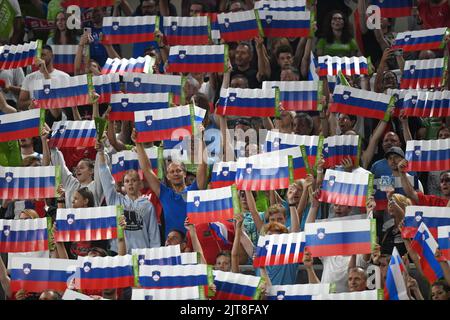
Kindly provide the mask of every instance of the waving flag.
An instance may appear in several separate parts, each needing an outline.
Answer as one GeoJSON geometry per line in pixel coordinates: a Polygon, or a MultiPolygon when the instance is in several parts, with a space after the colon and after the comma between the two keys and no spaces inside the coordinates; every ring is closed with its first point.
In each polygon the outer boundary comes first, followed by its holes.
{"type": "Polygon", "coordinates": [[[336,85],[333,94],[333,102],[330,106],[330,111],[360,116],[368,118],[373,118],[388,121],[390,116],[389,110],[394,106],[394,98],[385,94],[372,92],[372,91],[363,90],[341,85],[336,85]]]}
{"type": "Polygon", "coordinates": [[[406,268],[400,255],[396,247],[394,246],[391,258],[387,272],[384,290],[384,299],[387,300],[409,300],[409,299],[405,282],[403,275],[404,272],[406,272],[406,268]]]}
{"type": "Polygon", "coordinates": [[[57,69],[67,73],[73,75],[75,70],[75,65],[74,63],[78,45],[51,45],[53,52],[53,66],[57,69]]]}
{"type": "Polygon", "coordinates": [[[232,240],[229,236],[229,232],[227,227],[224,223],[220,222],[216,221],[218,222],[213,222],[209,223],[209,227],[211,231],[213,236],[218,243],[222,243],[223,246],[231,246],[232,244],[232,240]]]}
{"type": "Polygon", "coordinates": [[[417,252],[420,258],[420,264],[424,274],[430,283],[433,283],[440,278],[444,276],[443,271],[439,263],[435,257],[435,254],[438,247],[438,244],[428,229],[426,225],[422,222],[419,227],[416,234],[411,243],[411,248],[417,252]]]}
{"type": "Polygon", "coordinates": [[[134,115],[136,111],[145,111],[152,110],[170,108],[170,93],[154,93],[132,94],[113,94],[111,98],[111,111],[109,117],[110,120],[119,120],[134,121],[134,115]]]}
{"type": "Polygon", "coordinates": [[[310,167],[314,166],[318,152],[319,140],[319,136],[296,135],[294,134],[281,133],[277,131],[269,131],[266,137],[266,141],[265,148],[267,152],[285,149],[294,147],[304,145],[306,153],[310,167]]]}
{"type": "Polygon", "coordinates": [[[448,261],[450,260],[450,225],[445,225],[447,226],[439,226],[438,229],[438,244],[439,250],[440,250],[443,257],[448,261]]]}
{"type": "Polygon", "coordinates": [[[156,74],[128,73],[123,75],[123,81],[125,84],[125,89],[127,93],[142,93],[171,93],[173,96],[173,102],[178,105],[184,102],[184,91],[181,89],[184,87],[185,79],[184,77],[176,75],[156,74]]]}
{"type": "Polygon", "coordinates": [[[319,141],[319,154],[323,150],[323,156],[325,163],[325,168],[330,168],[340,164],[342,160],[350,157],[357,168],[359,166],[359,162],[361,151],[361,140],[359,136],[355,135],[338,135],[325,138],[321,137],[319,141]],[[323,146],[322,150],[320,150],[320,146],[323,146]]]}
{"type": "Polygon", "coordinates": [[[101,40],[102,44],[116,44],[133,43],[146,42],[155,40],[154,33],[158,30],[159,22],[159,16],[135,16],[133,17],[103,17],[103,21],[102,28],[103,36],[101,40]]]}
{"type": "Polygon", "coordinates": [[[404,97],[403,107],[406,116],[421,117],[425,118],[428,117],[445,117],[450,116],[450,91],[429,91],[407,92],[404,97]]]}
{"type": "Polygon", "coordinates": [[[330,56],[326,56],[321,56],[318,58],[319,72],[319,76],[335,76],[339,74],[339,71],[341,71],[343,75],[351,76],[352,75],[368,75],[368,63],[367,58],[363,57],[346,57],[330,56]]]}
{"type": "Polygon", "coordinates": [[[174,46],[170,47],[168,61],[169,65],[167,71],[172,73],[195,72],[217,72],[222,73],[227,70],[228,56],[228,46],[224,45],[204,45],[198,46],[174,46]]]}
{"type": "Polygon", "coordinates": [[[373,186],[373,174],[357,173],[351,173],[327,169],[322,184],[319,201],[341,205],[360,207],[365,207],[367,199],[372,194],[373,186]]]}
{"type": "Polygon", "coordinates": [[[323,294],[328,294],[330,291],[332,286],[327,283],[317,283],[313,284],[306,284],[284,285],[274,285],[270,287],[267,297],[268,300],[312,300],[312,296],[323,294]]]}
{"type": "Polygon", "coordinates": [[[22,289],[31,292],[41,292],[48,289],[52,290],[63,291],[67,288],[67,284],[70,277],[75,273],[76,265],[76,261],[67,259],[32,258],[26,257],[14,257],[11,263],[11,291],[16,292],[22,289]]]}
{"type": "Polygon", "coordinates": [[[234,214],[240,212],[239,200],[236,189],[231,186],[222,188],[205,190],[192,191],[188,191],[187,196],[187,217],[189,218],[189,222],[193,224],[207,223],[212,222],[233,219],[234,214]]]}
{"type": "Polygon", "coordinates": [[[206,113],[205,110],[193,105],[185,105],[187,106],[171,107],[173,108],[142,111],[135,112],[135,126],[137,133],[137,142],[147,142],[174,139],[195,134],[195,127],[196,129],[195,119],[198,117],[203,119],[206,113]]]}
{"type": "Polygon", "coordinates": [[[258,10],[248,10],[246,11],[233,12],[225,13],[221,13],[217,15],[221,38],[223,40],[226,42],[233,42],[252,39],[261,35],[262,37],[263,32],[259,18],[258,10]]]}
{"type": "Polygon", "coordinates": [[[229,162],[215,162],[212,171],[211,181],[210,184],[211,188],[220,188],[230,186],[235,183],[235,179],[237,170],[237,163],[233,161],[229,162]]]}
{"type": "Polygon", "coordinates": [[[255,2],[255,9],[259,9],[260,13],[262,11],[268,10],[273,11],[305,11],[306,9],[306,0],[285,0],[281,1],[277,0],[261,0],[255,2]]]}
{"type": "Polygon", "coordinates": [[[407,141],[405,158],[408,162],[407,171],[431,171],[448,170],[450,167],[450,138],[446,139],[430,140],[411,140],[407,141]]]}
{"type": "Polygon", "coordinates": [[[407,206],[406,209],[404,221],[404,226],[402,229],[402,238],[412,238],[416,233],[419,227],[422,222],[426,224],[433,237],[437,238],[438,234],[438,227],[443,226],[450,225],[450,213],[448,208],[444,207],[411,206],[407,206]]]}
{"type": "Polygon", "coordinates": [[[60,183],[60,168],[55,166],[37,167],[0,167],[0,199],[20,200],[46,198],[54,198],[56,195],[56,190],[60,183]]]}
{"type": "Polygon", "coordinates": [[[163,17],[163,31],[166,41],[169,46],[180,45],[207,45],[209,42],[209,32],[210,26],[208,16],[195,16],[193,17],[163,17]]]}
{"type": "Polygon", "coordinates": [[[345,256],[357,254],[366,254],[371,253],[371,249],[375,245],[376,239],[376,223],[374,219],[358,219],[356,220],[341,220],[326,222],[309,223],[305,224],[305,248],[313,257],[334,256],[345,256]]]}
{"type": "Polygon", "coordinates": [[[392,18],[408,16],[412,15],[413,0],[371,0],[371,4],[378,6],[381,10],[381,16],[387,18],[392,18]]]}
{"type": "Polygon", "coordinates": [[[132,289],[132,296],[131,300],[203,300],[204,296],[203,290],[200,290],[198,286],[191,286],[193,287],[188,287],[165,289],[132,289]]]}
{"type": "Polygon", "coordinates": [[[285,110],[294,111],[321,111],[323,107],[318,99],[323,93],[323,85],[322,81],[264,81],[262,86],[263,90],[272,89],[279,89],[279,99],[281,103],[281,107],[285,110]]]}
{"type": "MultiPolygon", "coordinates": [[[[394,189],[394,193],[405,195],[405,192],[402,186],[401,179],[400,177],[388,176],[382,176],[379,178],[374,178],[374,189],[375,193],[374,196],[376,204],[376,211],[381,210],[386,210],[388,207],[388,202],[387,195],[386,191],[381,191],[381,183],[382,179],[393,179],[394,185],[393,184],[394,189]]],[[[419,180],[417,176],[406,176],[415,190],[419,190],[419,180]]]]}
{"type": "Polygon", "coordinates": [[[279,101],[279,89],[249,89],[233,88],[223,89],[222,87],[220,94],[219,102],[217,108],[216,113],[222,115],[246,116],[253,117],[273,117],[277,112],[279,101]]]}
{"type": "Polygon", "coordinates": [[[142,288],[175,288],[195,286],[206,286],[212,283],[212,267],[204,264],[199,264],[197,265],[182,265],[168,266],[144,265],[139,268],[139,282],[142,288]]]}
{"type": "Polygon", "coordinates": [[[40,218],[38,219],[10,220],[0,219],[0,252],[31,252],[48,250],[48,243],[47,218],[40,218]]]}
{"type": "Polygon", "coordinates": [[[115,2],[115,0],[66,0],[61,3],[62,6],[66,8],[73,5],[77,6],[81,8],[88,8],[103,7],[107,7],[114,6],[115,2]]]}
{"type": "Polygon", "coordinates": [[[117,238],[117,231],[118,225],[117,220],[122,211],[118,206],[105,206],[107,207],[85,208],[76,209],[72,208],[66,209],[58,208],[56,218],[56,227],[57,231],[53,234],[57,242],[90,241],[113,239],[117,238]]]}
{"type": "MultiPolygon", "coordinates": [[[[112,165],[111,172],[113,177],[116,182],[122,181],[123,177],[128,170],[137,170],[142,180],[143,176],[142,170],[141,170],[139,165],[137,153],[129,150],[125,150],[112,155],[112,159],[111,164],[112,165]]],[[[158,175],[159,170],[162,170],[161,166],[160,147],[156,147],[147,148],[146,153],[151,163],[153,172],[158,175]]]]}
{"type": "Polygon", "coordinates": [[[21,139],[35,137],[40,135],[40,129],[44,122],[45,110],[41,109],[31,109],[33,110],[21,111],[23,112],[4,114],[0,115],[0,142],[4,142],[21,139]]]}
{"type": "Polygon", "coordinates": [[[36,107],[41,108],[50,109],[70,107],[75,107],[81,105],[86,105],[91,103],[89,93],[93,90],[92,77],[89,75],[79,75],[81,76],[67,77],[61,77],[50,79],[36,80],[34,87],[34,96],[36,100],[36,107]]]}
{"type": "Polygon", "coordinates": [[[216,289],[215,300],[258,300],[261,294],[261,290],[259,286],[263,280],[261,277],[237,273],[227,272],[216,270],[214,273],[214,282],[216,289]]]}
{"type": "Polygon", "coordinates": [[[447,66],[447,57],[443,58],[418,60],[408,60],[406,61],[400,84],[400,89],[414,89],[429,88],[439,89],[444,83],[447,66]]]}
{"type": "Polygon", "coordinates": [[[84,290],[96,290],[114,288],[120,288],[133,287],[135,283],[133,259],[132,255],[118,256],[113,257],[109,256],[105,257],[78,257],[77,264],[77,276],[75,280],[77,288],[84,290]]]}
{"type": "Polygon", "coordinates": [[[312,16],[310,11],[300,12],[302,11],[268,11],[264,10],[259,13],[261,20],[261,25],[264,31],[264,35],[268,38],[279,37],[288,37],[293,38],[308,37],[310,33],[310,28],[312,16]]]}
{"type": "Polygon", "coordinates": [[[152,73],[153,71],[152,67],[155,63],[155,58],[151,57],[147,55],[148,56],[128,59],[122,58],[123,59],[113,58],[115,59],[108,58],[105,64],[102,69],[102,74],[117,73],[123,75],[126,73],[152,73]]]}
{"type": "Polygon", "coordinates": [[[119,74],[106,74],[92,77],[93,81],[93,86],[96,93],[100,95],[98,103],[109,103],[111,99],[111,95],[117,93],[121,91],[120,87],[121,83],[120,82],[120,78],[119,74]]]}
{"type": "Polygon", "coordinates": [[[65,147],[69,148],[84,147],[94,147],[97,135],[94,121],[90,120],[86,120],[82,121],[62,121],[54,122],[52,126],[52,132],[51,136],[49,140],[49,146],[52,148],[56,147],[58,148],[65,147]]]}
{"type": "Polygon", "coordinates": [[[288,264],[302,263],[305,243],[305,232],[299,232],[297,233],[278,234],[262,236],[259,237],[254,260],[253,261],[253,265],[255,268],[265,266],[283,265],[288,264]]]}
{"type": "Polygon", "coordinates": [[[19,45],[8,45],[0,46],[0,70],[4,70],[20,68],[28,66],[33,64],[35,60],[35,57],[40,57],[42,48],[42,40],[38,40],[32,42],[19,45]]]}
{"type": "Polygon", "coordinates": [[[355,292],[329,293],[324,293],[317,295],[313,295],[311,300],[383,300],[383,290],[379,289],[369,290],[355,292]]]}
{"type": "Polygon", "coordinates": [[[397,34],[391,49],[403,49],[404,52],[425,50],[442,49],[445,45],[444,37],[448,34],[448,28],[439,28],[422,30],[401,32],[397,34]]]}
{"type": "Polygon", "coordinates": [[[181,265],[181,256],[180,245],[172,245],[163,247],[140,249],[132,249],[132,254],[137,256],[139,266],[146,265],[181,265]]]}

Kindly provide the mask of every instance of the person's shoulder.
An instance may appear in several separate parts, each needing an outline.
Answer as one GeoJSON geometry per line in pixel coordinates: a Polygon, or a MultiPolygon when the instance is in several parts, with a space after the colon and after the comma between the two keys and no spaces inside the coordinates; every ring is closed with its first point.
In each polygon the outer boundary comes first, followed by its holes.
{"type": "Polygon", "coordinates": [[[62,71],[58,69],[54,68],[53,73],[52,71],[51,76],[52,78],[61,77],[65,77],[69,78],[71,76],[65,72],[62,71]]]}

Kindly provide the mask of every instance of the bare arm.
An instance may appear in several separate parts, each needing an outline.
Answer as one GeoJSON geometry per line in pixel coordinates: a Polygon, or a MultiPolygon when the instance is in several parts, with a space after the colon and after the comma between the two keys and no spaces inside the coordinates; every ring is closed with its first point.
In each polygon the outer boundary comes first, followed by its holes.
{"type": "Polygon", "coordinates": [[[104,44],[104,46],[107,52],[109,58],[113,59],[116,58],[121,59],[120,55],[117,52],[112,45],[108,44],[104,44]]]}
{"type": "Polygon", "coordinates": [[[360,24],[361,32],[364,34],[368,31],[366,23],[366,19],[367,1],[365,0],[358,0],[358,5],[357,7],[359,12],[360,24]]]}
{"type": "MultiPolygon", "coordinates": [[[[121,238],[117,237],[117,241],[118,255],[123,256],[127,254],[126,237],[124,236],[121,238]]],[[[126,219],[124,215],[123,215],[120,217],[119,224],[123,231],[124,230],[126,226],[126,219]]]]}
{"type": "Polygon", "coordinates": [[[271,75],[271,70],[269,58],[266,49],[264,45],[264,39],[259,36],[255,38],[256,45],[256,49],[258,60],[258,71],[256,76],[258,81],[261,82],[264,78],[268,79],[271,75]]]}
{"type": "Polygon", "coordinates": [[[261,230],[263,225],[264,224],[259,215],[259,213],[257,209],[255,200],[251,191],[245,191],[245,193],[249,210],[251,214],[256,227],[258,234],[261,230]]]}
{"type": "Polygon", "coordinates": [[[287,196],[288,203],[290,212],[291,222],[291,227],[290,232],[296,233],[295,232],[300,232],[300,228],[299,217],[297,212],[297,208],[295,205],[294,201],[294,197],[298,187],[297,187],[295,183],[289,186],[287,196]]]}
{"type": "Polygon", "coordinates": [[[109,141],[109,142],[117,152],[119,152],[127,149],[124,143],[116,138],[114,121],[109,121],[107,129],[107,137],[109,141]]]}
{"type": "Polygon", "coordinates": [[[310,56],[310,51],[306,50],[311,50],[311,46],[307,47],[308,42],[311,43],[310,38],[301,38],[297,46],[294,56],[294,61],[293,65],[297,67],[301,70],[302,60],[303,62],[303,57],[308,54],[308,60],[310,56]]]}
{"type": "Polygon", "coordinates": [[[163,16],[170,16],[170,13],[168,0],[159,0],[159,7],[160,15],[163,16]]]}
{"type": "Polygon", "coordinates": [[[408,163],[408,161],[404,159],[403,159],[399,162],[398,166],[398,170],[400,175],[402,187],[404,190],[407,197],[411,199],[416,203],[420,202],[419,201],[419,200],[417,192],[411,184],[409,180],[405,171],[408,163]]]}
{"type": "Polygon", "coordinates": [[[127,0],[121,0],[120,3],[120,8],[122,9],[125,16],[131,16],[133,13],[130,5],[127,0]]]}
{"type": "Polygon", "coordinates": [[[232,248],[231,255],[231,271],[235,273],[239,273],[239,260],[240,262],[239,255],[241,238],[242,232],[243,216],[242,214],[238,214],[236,215],[235,216],[235,235],[232,248]]]}
{"type": "Polygon", "coordinates": [[[31,99],[30,92],[26,90],[22,89],[21,89],[17,103],[17,109],[23,111],[27,110],[30,108],[32,100],[31,102],[31,99]]]}
{"type": "Polygon", "coordinates": [[[9,298],[10,298],[12,294],[11,292],[10,283],[11,281],[7,273],[7,269],[4,264],[3,259],[0,258],[0,283],[6,296],[9,298]]]}
{"type": "MultiPolygon", "coordinates": [[[[85,70],[82,69],[84,53],[86,45],[89,45],[89,40],[88,35],[86,32],[80,37],[80,41],[77,47],[77,49],[74,62],[74,74],[76,75],[80,75],[85,73],[85,70]]],[[[86,49],[89,50],[89,48],[86,49]]]]}
{"type": "MultiPolygon", "coordinates": [[[[302,77],[306,79],[308,76],[308,72],[310,67],[310,63],[312,48],[312,38],[308,38],[304,46],[304,53],[301,59],[300,68],[301,73],[302,77]]],[[[297,50],[299,50],[299,49],[301,42],[300,40],[297,50]]],[[[296,51],[296,55],[298,54],[296,51]]]]}
{"type": "Polygon", "coordinates": [[[386,66],[387,59],[392,55],[393,50],[387,47],[384,51],[379,64],[376,75],[374,86],[374,91],[378,93],[382,93],[384,91],[384,87],[383,83],[384,73],[386,66]]]}
{"type": "Polygon", "coordinates": [[[364,151],[361,156],[362,162],[362,167],[366,169],[367,169],[369,165],[372,160],[375,153],[375,150],[387,126],[387,122],[380,120],[371,137],[370,138],[368,146],[364,151]]]}
{"type": "Polygon", "coordinates": [[[18,111],[13,107],[9,105],[6,101],[6,100],[3,94],[0,91],[0,111],[6,114],[9,113],[14,113],[18,111]]]}
{"type": "Polygon", "coordinates": [[[199,139],[200,137],[200,141],[199,146],[200,144],[199,151],[198,151],[201,157],[200,163],[198,166],[196,176],[197,185],[200,191],[206,189],[208,181],[208,177],[207,170],[208,168],[206,160],[205,161],[206,153],[203,151],[206,150],[206,147],[204,139],[204,127],[201,125],[199,129],[200,130],[199,139]]]}
{"type": "Polygon", "coordinates": [[[47,124],[44,123],[44,127],[41,130],[41,137],[42,147],[43,153],[42,166],[49,166],[51,161],[50,150],[48,144],[48,136],[50,132],[50,129],[47,124]]]}
{"type": "Polygon", "coordinates": [[[308,277],[308,281],[310,284],[319,283],[320,283],[320,279],[317,276],[314,270],[313,265],[313,259],[310,252],[306,251],[305,250],[303,258],[303,262],[307,272],[308,277]]]}
{"type": "Polygon", "coordinates": [[[10,40],[11,44],[17,45],[23,43],[23,40],[25,32],[25,25],[24,18],[22,17],[15,17],[13,23],[13,34],[10,40]]]}
{"type": "Polygon", "coordinates": [[[313,196],[312,201],[311,207],[310,207],[306,223],[314,223],[316,219],[319,208],[319,202],[315,196],[313,196]]]}
{"type": "Polygon", "coordinates": [[[196,230],[194,225],[189,223],[187,218],[186,217],[185,226],[188,231],[190,235],[193,248],[194,251],[200,254],[201,262],[201,264],[207,264],[206,259],[205,259],[202,247],[198,238],[196,230]]]}
{"type": "Polygon", "coordinates": [[[403,108],[400,112],[400,116],[399,118],[400,120],[403,133],[403,137],[405,141],[406,142],[412,140],[413,140],[413,138],[410,129],[408,119],[404,114],[404,110],[403,108]]]}

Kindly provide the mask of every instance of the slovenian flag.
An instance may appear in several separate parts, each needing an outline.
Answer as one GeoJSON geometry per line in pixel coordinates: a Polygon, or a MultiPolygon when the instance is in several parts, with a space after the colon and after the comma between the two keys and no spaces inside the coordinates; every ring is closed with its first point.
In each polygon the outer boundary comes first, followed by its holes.
{"type": "Polygon", "coordinates": [[[152,73],[153,71],[152,67],[155,63],[155,58],[148,56],[128,59],[122,58],[123,59],[116,58],[112,59],[108,58],[105,64],[102,69],[102,74],[117,73],[123,75],[126,73],[152,73]]]}
{"type": "Polygon", "coordinates": [[[45,109],[32,109],[30,110],[14,113],[4,114],[0,115],[0,142],[5,142],[15,140],[35,137],[40,135],[40,129],[44,123],[45,119],[45,109]]]}
{"type": "Polygon", "coordinates": [[[389,265],[387,272],[385,284],[384,289],[384,300],[410,300],[408,295],[403,273],[407,271],[402,259],[396,247],[394,246],[389,265]]]}
{"type": "Polygon", "coordinates": [[[333,101],[330,106],[330,111],[335,112],[355,115],[368,118],[373,118],[386,121],[389,120],[390,114],[390,110],[394,105],[394,98],[385,94],[354,88],[342,85],[336,85],[333,94],[333,101]]]}
{"type": "Polygon", "coordinates": [[[60,166],[32,167],[0,167],[0,199],[18,200],[50,198],[54,198],[57,193],[57,187],[59,186],[61,177],[60,174],[60,166]]]}
{"type": "Polygon", "coordinates": [[[66,0],[61,3],[62,6],[66,8],[73,5],[77,6],[81,8],[86,8],[105,7],[109,7],[114,6],[114,5],[116,1],[114,0],[66,0]]]}
{"type": "Polygon", "coordinates": [[[310,11],[274,11],[270,10],[268,11],[264,10],[259,12],[261,24],[265,37],[269,38],[280,37],[299,38],[304,37],[308,37],[310,33],[311,20],[314,18],[310,11]]]}
{"type": "Polygon", "coordinates": [[[120,288],[133,287],[135,283],[135,279],[134,272],[135,268],[132,255],[126,255],[122,256],[118,255],[113,257],[109,256],[105,257],[78,257],[77,264],[77,276],[75,280],[76,286],[78,289],[87,290],[97,290],[113,288],[120,288]]]}
{"type": "Polygon", "coordinates": [[[359,136],[355,135],[335,135],[324,139],[322,135],[319,139],[319,154],[322,152],[325,163],[325,168],[330,168],[341,164],[342,159],[351,158],[354,164],[357,168],[359,166],[359,162],[361,151],[361,140],[359,136]]]}
{"type": "Polygon", "coordinates": [[[405,111],[405,116],[421,117],[425,118],[430,117],[445,117],[450,116],[450,91],[447,90],[443,91],[417,91],[409,90],[413,92],[409,92],[405,93],[402,107],[405,111]]]}
{"type": "Polygon", "coordinates": [[[120,93],[118,94],[113,94],[111,97],[111,111],[109,115],[109,120],[135,121],[134,116],[135,112],[169,108],[170,106],[170,93],[153,93],[131,94],[124,94],[120,93]]]}
{"type": "Polygon", "coordinates": [[[373,192],[373,174],[367,173],[351,173],[327,169],[322,183],[319,201],[341,205],[360,207],[365,207],[367,199],[373,192]]]}
{"type": "Polygon", "coordinates": [[[215,162],[212,171],[210,186],[212,188],[220,188],[230,186],[234,184],[237,170],[237,163],[233,161],[228,162],[215,162]]]}
{"type": "Polygon", "coordinates": [[[89,93],[93,90],[92,77],[91,75],[79,75],[81,76],[67,77],[61,77],[50,79],[36,80],[34,87],[34,97],[36,100],[36,107],[39,108],[50,109],[70,107],[76,107],[80,105],[86,105],[91,103],[89,93]]]}
{"type": "Polygon", "coordinates": [[[407,171],[433,171],[448,170],[450,167],[450,138],[446,139],[430,140],[411,140],[407,141],[405,158],[408,162],[407,171]]]}
{"type": "Polygon", "coordinates": [[[228,187],[213,189],[193,191],[187,191],[187,215],[190,223],[197,225],[197,224],[228,220],[233,219],[234,215],[240,212],[240,205],[236,187],[228,186],[228,187]]]}
{"type": "Polygon", "coordinates": [[[159,27],[159,16],[136,16],[132,17],[104,17],[102,27],[103,36],[100,41],[104,44],[115,44],[136,43],[154,41],[155,37],[154,35],[159,27]]]}
{"type": "Polygon", "coordinates": [[[175,288],[163,289],[132,289],[132,295],[131,300],[194,300],[204,300],[205,299],[203,288],[201,289],[197,286],[190,287],[175,288]]]}
{"type": "Polygon", "coordinates": [[[256,268],[266,266],[282,265],[289,264],[302,263],[305,243],[305,232],[299,232],[297,233],[278,234],[262,236],[259,237],[254,259],[253,260],[253,266],[256,268]]]}
{"type": "Polygon", "coordinates": [[[229,272],[225,272],[218,270],[214,270],[214,283],[216,287],[216,292],[214,300],[259,300],[261,293],[260,285],[264,280],[260,277],[244,274],[229,272]]]}
{"type": "Polygon", "coordinates": [[[42,44],[42,40],[37,40],[32,42],[19,45],[8,45],[0,46],[0,70],[4,70],[20,68],[28,66],[34,64],[35,57],[41,57],[42,44]]]}
{"type": "Polygon", "coordinates": [[[400,84],[400,89],[432,89],[430,88],[439,89],[444,84],[445,76],[447,69],[447,64],[448,58],[444,56],[444,58],[417,60],[408,60],[406,61],[400,84]]]}
{"type": "Polygon", "coordinates": [[[447,226],[439,226],[438,229],[438,247],[443,257],[448,261],[450,260],[450,225],[445,225],[447,226]]]}
{"type": "Polygon", "coordinates": [[[119,74],[104,74],[106,75],[93,76],[92,78],[93,82],[93,86],[96,93],[100,95],[98,102],[99,104],[104,103],[109,103],[111,100],[111,95],[117,93],[121,92],[121,88],[120,78],[119,74]]]}
{"type": "Polygon", "coordinates": [[[64,291],[67,287],[68,282],[75,272],[77,262],[74,260],[64,259],[44,258],[14,257],[11,263],[10,275],[11,277],[11,291],[16,292],[22,289],[31,292],[35,292],[39,293],[45,290],[51,290],[64,291]]]}
{"type": "Polygon", "coordinates": [[[305,224],[305,251],[310,252],[312,256],[316,257],[331,256],[347,256],[357,254],[369,254],[376,242],[376,221],[373,219],[359,219],[351,220],[309,223],[305,224]]]}
{"type": "Polygon", "coordinates": [[[220,92],[220,96],[217,107],[216,113],[220,115],[224,115],[256,117],[273,117],[278,113],[279,97],[279,89],[252,89],[230,88],[224,89],[223,87],[220,92]]]}
{"type": "Polygon", "coordinates": [[[411,16],[412,14],[413,0],[371,0],[371,4],[379,7],[381,11],[381,16],[385,18],[394,18],[398,17],[411,16]]]}
{"type": "Polygon", "coordinates": [[[137,259],[139,266],[148,265],[181,265],[181,256],[180,245],[169,245],[171,246],[166,246],[154,248],[138,249],[132,249],[132,254],[137,256],[137,259]]]}
{"type": "Polygon", "coordinates": [[[245,11],[233,12],[225,13],[221,13],[217,15],[219,27],[221,38],[224,42],[234,42],[253,39],[259,36],[263,36],[263,31],[262,29],[258,11],[256,10],[249,10],[245,11]]]}
{"type": "Polygon", "coordinates": [[[197,252],[182,252],[181,255],[181,264],[184,265],[196,265],[201,263],[201,258],[199,253],[197,252]]]}
{"type": "Polygon", "coordinates": [[[401,32],[397,34],[393,44],[391,47],[393,49],[403,49],[404,52],[415,51],[427,50],[442,49],[445,45],[444,39],[448,32],[448,28],[439,28],[422,30],[401,32]]]}
{"type": "MultiPolygon", "coordinates": [[[[140,177],[143,179],[143,174],[140,168],[137,153],[133,151],[129,150],[123,150],[125,151],[118,152],[112,155],[111,168],[111,172],[114,179],[117,183],[122,181],[123,177],[128,170],[134,170],[138,171],[140,177]]],[[[151,163],[153,172],[157,175],[160,170],[162,170],[161,165],[162,156],[161,155],[161,148],[156,146],[149,148],[145,149],[147,156],[151,163]]]]}
{"type": "Polygon", "coordinates": [[[306,284],[284,285],[275,285],[271,286],[267,295],[267,300],[312,300],[312,296],[322,294],[329,294],[332,288],[332,285],[325,283],[315,283],[311,284],[306,284]]]}
{"type": "Polygon", "coordinates": [[[169,93],[173,95],[173,102],[178,105],[184,103],[184,91],[181,89],[184,87],[185,77],[177,75],[157,74],[128,73],[127,73],[123,77],[123,81],[125,85],[125,89],[128,94],[132,93],[136,94],[151,93],[169,93]]]}
{"type": "Polygon", "coordinates": [[[185,105],[187,106],[182,106],[163,109],[140,111],[135,112],[135,126],[137,133],[137,143],[165,140],[176,139],[187,136],[195,135],[196,127],[196,119],[199,118],[203,119],[206,113],[207,112],[203,109],[193,105],[185,105]]]}
{"type": "Polygon", "coordinates": [[[443,271],[438,261],[435,257],[436,250],[438,249],[438,244],[426,225],[422,222],[419,227],[416,234],[411,243],[411,248],[419,254],[421,268],[426,278],[428,279],[429,283],[433,283],[440,278],[444,277],[443,271]]]}
{"type": "Polygon", "coordinates": [[[197,265],[179,265],[171,266],[143,265],[139,267],[139,283],[142,288],[160,289],[161,288],[175,288],[197,286],[206,286],[213,283],[212,267],[204,264],[199,264],[197,265]]]}
{"type": "Polygon", "coordinates": [[[75,65],[74,63],[78,45],[51,45],[53,52],[53,66],[57,69],[67,73],[73,75],[75,71],[75,65]]]}
{"type": "Polygon", "coordinates": [[[375,289],[373,290],[368,290],[353,292],[331,293],[324,293],[316,295],[313,295],[311,300],[365,300],[363,301],[370,300],[383,300],[383,289],[375,289]]]}
{"type": "Polygon", "coordinates": [[[402,229],[402,238],[413,238],[417,231],[421,223],[425,223],[428,229],[436,239],[438,235],[438,227],[443,226],[450,225],[450,214],[449,209],[445,207],[413,206],[407,206],[404,219],[404,225],[402,229]]]}
{"type": "Polygon", "coordinates": [[[26,252],[43,251],[48,250],[48,243],[47,218],[39,218],[37,219],[24,219],[20,220],[0,219],[0,252],[26,252]]]}
{"type": "Polygon", "coordinates": [[[279,89],[279,99],[282,109],[292,111],[321,111],[323,107],[320,103],[318,97],[322,97],[323,93],[323,81],[264,81],[261,89],[279,89]]]}
{"type": "Polygon", "coordinates": [[[316,157],[318,153],[318,149],[320,136],[316,136],[300,135],[284,133],[272,130],[267,133],[266,140],[265,149],[267,152],[280,150],[284,149],[288,149],[297,146],[305,146],[306,155],[311,168],[315,165],[316,157]]]}
{"type": "Polygon", "coordinates": [[[306,1],[308,0],[285,0],[281,1],[277,0],[261,0],[255,2],[255,9],[258,9],[260,12],[264,10],[277,11],[305,11],[306,9],[306,1]]]}
{"type": "MultiPolygon", "coordinates": [[[[381,191],[381,181],[387,177],[390,179],[393,179],[394,185],[394,193],[399,194],[405,195],[404,189],[403,189],[400,177],[388,176],[382,176],[379,178],[374,178],[374,197],[376,204],[376,211],[381,210],[386,210],[388,207],[388,202],[387,195],[386,191],[381,191]]],[[[419,190],[419,180],[417,176],[406,176],[415,190],[419,190]]]]}
{"type": "Polygon", "coordinates": [[[319,72],[319,76],[335,76],[339,74],[339,71],[341,71],[343,75],[351,76],[352,75],[368,75],[368,63],[367,58],[363,57],[346,57],[330,56],[326,56],[320,56],[318,59],[319,72]]]}
{"type": "Polygon", "coordinates": [[[209,225],[209,230],[210,228],[212,234],[216,241],[224,246],[231,246],[232,242],[229,236],[229,230],[225,224],[221,222],[215,221],[217,222],[210,222],[209,225]]]}
{"type": "Polygon", "coordinates": [[[193,17],[163,17],[163,31],[166,42],[169,46],[180,45],[207,45],[209,42],[209,36],[210,24],[207,16],[195,16],[193,17]]]}
{"type": "Polygon", "coordinates": [[[118,222],[117,224],[118,217],[122,214],[122,210],[117,206],[104,206],[106,207],[86,208],[75,209],[73,208],[66,209],[62,208],[57,208],[56,223],[56,232],[54,233],[55,241],[59,242],[88,241],[104,240],[117,238],[118,222]]]}
{"type": "Polygon", "coordinates": [[[199,73],[203,72],[208,73],[208,72],[213,73],[215,72],[222,73],[227,70],[228,56],[228,46],[224,45],[197,45],[195,46],[174,46],[170,47],[168,62],[168,72],[175,73],[181,73],[192,72],[199,73]]]}
{"type": "Polygon", "coordinates": [[[53,123],[52,128],[52,132],[49,141],[49,146],[52,148],[60,148],[65,147],[65,148],[88,147],[94,147],[96,142],[97,132],[94,120],[82,120],[80,121],[58,121],[53,123]]]}

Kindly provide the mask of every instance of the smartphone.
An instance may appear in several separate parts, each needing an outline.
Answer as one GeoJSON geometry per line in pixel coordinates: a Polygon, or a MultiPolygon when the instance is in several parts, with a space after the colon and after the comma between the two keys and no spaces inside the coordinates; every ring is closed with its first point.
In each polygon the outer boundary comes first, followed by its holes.
{"type": "Polygon", "coordinates": [[[394,56],[403,56],[403,49],[401,48],[398,49],[393,51],[394,56]]]}
{"type": "Polygon", "coordinates": [[[85,33],[91,34],[91,30],[93,30],[89,27],[85,27],[84,30],[85,33]]]}

